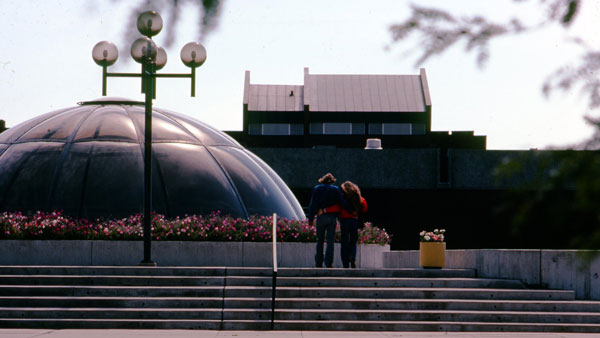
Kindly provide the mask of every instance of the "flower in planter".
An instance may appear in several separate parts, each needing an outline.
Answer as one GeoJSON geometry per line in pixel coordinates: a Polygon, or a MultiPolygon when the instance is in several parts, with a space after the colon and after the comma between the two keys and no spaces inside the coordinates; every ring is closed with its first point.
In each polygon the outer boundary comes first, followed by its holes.
{"type": "Polygon", "coordinates": [[[434,231],[430,232],[424,231],[420,232],[420,241],[423,242],[444,242],[445,240],[445,229],[434,229],[434,231]]]}
{"type": "MultiPolygon", "coordinates": [[[[28,215],[24,215],[19,212],[0,212],[0,239],[50,239],[73,240],[77,239],[98,240],[139,240],[143,237],[142,214],[137,214],[121,219],[98,219],[90,221],[83,219],[72,218],[64,215],[58,210],[51,213],[38,212],[28,215]]],[[[265,242],[271,241],[272,217],[255,215],[248,218],[235,218],[215,212],[209,215],[189,215],[167,219],[162,215],[153,213],[152,228],[152,235],[155,240],[227,241],[242,241],[265,242]]],[[[279,218],[277,225],[278,242],[316,242],[316,227],[309,225],[306,220],[299,221],[279,218]]],[[[364,229],[359,230],[359,244],[389,244],[391,237],[385,230],[366,222],[364,229]]]]}
{"type": "Polygon", "coordinates": [[[358,230],[358,244],[376,244],[383,245],[390,244],[392,239],[390,234],[385,231],[385,229],[381,229],[375,226],[369,222],[365,222],[363,228],[358,230]]]}

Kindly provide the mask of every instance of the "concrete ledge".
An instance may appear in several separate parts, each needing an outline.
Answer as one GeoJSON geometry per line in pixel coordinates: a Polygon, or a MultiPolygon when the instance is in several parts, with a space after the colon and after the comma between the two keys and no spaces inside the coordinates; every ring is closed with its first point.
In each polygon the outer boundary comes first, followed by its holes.
{"type": "MultiPolygon", "coordinates": [[[[143,241],[40,240],[1,240],[0,245],[0,265],[114,265],[119,266],[136,265],[143,259],[143,241]]],[[[158,241],[152,243],[152,259],[160,266],[221,266],[244,267],[272,267],[272,242],[204,242],[182,241],[158,241]]],[[[278,267],[314,267],[315,243],[277,243],[278,267]]],[[[383,253],[389,252],[389,245],[359,245],[357,249],[357,266],[364,268],[382,268],[383,253]]],[[[340,246],[336,242],[334,254],[334,267],[341,267],[340,246]]]]}
{"type": "MultiPolygon", "coordinates": [[[[476,269],[478,277],[487,278],[516,279],[530,285],[553,289],[574,290],[577,299],[583,299],[600,300],[600,251],[556,250],[521,250],[499,249],[482,249],[478,250],[446,250],[446,268],[457,268],[476,269]]],[[[383,253],[383,268],[419,268],[419,250],[410,251],[392,251],[383,253]]]]}

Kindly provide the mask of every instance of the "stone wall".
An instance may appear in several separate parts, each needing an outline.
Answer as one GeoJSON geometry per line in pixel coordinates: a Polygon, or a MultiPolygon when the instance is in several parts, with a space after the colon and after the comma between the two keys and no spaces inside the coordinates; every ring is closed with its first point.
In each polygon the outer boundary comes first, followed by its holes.
{"type": "MultiPolygon", "coordinates": [[[[0,265],[77,265],[81,266],[102,265],[112,265],[121,266],[136,265],[143,259],[143,241],[65,240],[2,240],[0,246],[0,265]]],[[[183,241],[158,241],[152,243],[152,259],[160,266],[226,266],[249,267],[272,267],[272,242],[205,242],[183,241]]],[[[278,267],[314,267],[315,243],[277,243],[278,267]]],[[[389,251],[389,245],[359,245],[357,249],[357,266],[365,268],[381,268],[383,260],[382,253],[389,251]]],[[[339,244],[335,243],[334,267],[341,267],[339,244]]]]}
{"type": "Polygon", "coordinates": [[[447,169],[440,166],[440,150],[435,148],[411,149],[385,149],[381,150],[370,150],[347,148],[321,149],[301,148],[248,148],[254,153],[270,165],[288,185],[291,189],[311,189],[316,183],[318,178],[327,172],[331,172],[340,180],[352,180],[363,188],[372,189],[414,190],[449,189],[478,189],[493,190],[519,187],[535,178],[537,162],[545,156],[550,155],[550,151],[469,150],[465,149],[449,149],[447,169]],[[527,163],[525,172],[515,177],[498,180],[495,176],[497,166],[511,159],[518,159],[527,163]],[[447,170],[449,180],[446,184],[440,182],[440,170],[447,170]]]}
{"type": "MultiPolygon", "coordinates": [[[[600,300],[600,251],[556,250],[488,250],[446,250],[446,268],[461,268],[476,269],[477,277],[486,278],[517,279],[529,285],[553,289],[575,290],[577,299],[587,299],[600,300]]],[[[383,254],[383,267],[388,268],[415,268],[419,266],[419,250],[410,250],[408,251],[391,251],[383,254]]]]}

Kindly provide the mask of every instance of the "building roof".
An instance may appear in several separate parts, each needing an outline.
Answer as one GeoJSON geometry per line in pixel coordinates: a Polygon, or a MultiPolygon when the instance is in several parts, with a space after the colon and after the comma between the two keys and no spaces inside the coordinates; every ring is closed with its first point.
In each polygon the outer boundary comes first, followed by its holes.
{"type": "Polygon", "coordinates": [[[304,85],[259,85],[250,83],[250,71],[246,71],[244,94],[244,103],[250,111],[304,111],[304,106],[308,106],[309,111],[356,112],[426,112],[431,103],[425,69],[421,69],[419,75],[347,75],[309,74],[309,69],[304,68],[304,85]]]}
{"type": "Polygon", "coordinates": [[[259,111],[304,111],[304,106],[303,100],[304,94],[304,90],[303,86],[295,85],[249,85],[248,105],[249,109],[259,111]]]}

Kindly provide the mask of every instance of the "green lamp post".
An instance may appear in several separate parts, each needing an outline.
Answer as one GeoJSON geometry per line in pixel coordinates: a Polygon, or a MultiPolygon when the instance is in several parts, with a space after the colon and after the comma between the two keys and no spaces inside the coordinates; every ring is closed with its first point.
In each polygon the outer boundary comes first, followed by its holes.
{"type": "Polygon", "coordinates": [[[205,62],[207,54],[203,45],[197,42],[190,42],[183,46],[180,56],[183,63],[192,69],[189,74],[169,74],[156,72],[164,67],[167,61],[167,55],[164,49],[156,45],[152,38],[160,32],[163,26],[162,17],[155,11],[147,11],[140,14],[137,21],[137,27],[140,33],[145,36],[134,41],[131,47],[131,55],[134,60],[142,65],[141,73],[116,73],[108,72],[107,68],[116,62],[118,58],[118,49],[112,42],[102,41],[96,44],[92,51],[92,56],[95,62],[103,68],[102,77],[102,95],[106,97],[107,77],[138,77],[142,79],[142,91],[145,95],[144,185],[143,235],[144,247],[143,259],[139,265],[156,266],[151,257],[152,190],[152,101],[155,97],[156,79],[160,77],[173,78],[191,78],[191,96],[195,97],[195,70],[205,62]]]}

